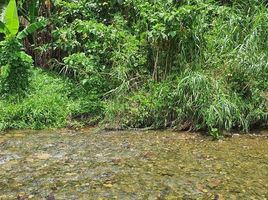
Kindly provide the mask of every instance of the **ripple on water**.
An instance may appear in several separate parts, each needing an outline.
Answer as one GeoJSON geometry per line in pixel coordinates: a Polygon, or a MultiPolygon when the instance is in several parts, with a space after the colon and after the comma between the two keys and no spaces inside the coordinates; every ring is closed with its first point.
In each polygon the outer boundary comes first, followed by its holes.
{"type": "Polygon", "coordinates": [[[0,165],[2,165],[8,162],[13,160],[17,160],[20,159],[20,156],[16,154],[8,153],[2,154],[4,153],[0,153],[0,165]]]}

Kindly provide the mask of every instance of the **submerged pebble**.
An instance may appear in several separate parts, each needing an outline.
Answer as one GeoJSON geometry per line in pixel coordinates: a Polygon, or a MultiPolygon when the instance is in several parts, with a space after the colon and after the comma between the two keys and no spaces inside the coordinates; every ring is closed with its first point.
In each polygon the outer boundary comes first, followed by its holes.
{"type": "Polygon", "coordinates": [[[268,197],[268,142],[267,137],[257,137],[243,135],[225,138],[221,142],[213,141],[198,134],[191,134],[182,132],[178,133],[166,131],[129,132],[89,133],[85,132],[79,133],[65,134],[62,129],[60,132],[54,131],[50,132],[44,131],[37,133],[16,133],[17,137],[12,137],[12,132],[7,136],[1,136],[1,140],[5,141],[5,145],[0,145],[0,199],[44,199],[48,200],[61,199],[97,199],[144,199],[213,199],[217,200],[232,199],[234,196],[239,199],[264,199],[268,197]]]}

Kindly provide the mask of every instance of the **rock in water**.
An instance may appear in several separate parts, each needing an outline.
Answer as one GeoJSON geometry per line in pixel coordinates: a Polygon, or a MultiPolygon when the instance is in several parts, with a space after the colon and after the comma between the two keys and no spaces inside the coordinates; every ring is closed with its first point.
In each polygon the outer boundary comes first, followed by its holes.
{"type": "Polygon", "coordinates": [[[50,194],[46,197],[46,200],[56,200],[54,194],[52,193],[50,194]]]}
{"type": "Polygon", "coordinates": [[[17,200],[24,200],[28,199],[28,197],[25,193],[21,193],[17,196],[17,200]]]}

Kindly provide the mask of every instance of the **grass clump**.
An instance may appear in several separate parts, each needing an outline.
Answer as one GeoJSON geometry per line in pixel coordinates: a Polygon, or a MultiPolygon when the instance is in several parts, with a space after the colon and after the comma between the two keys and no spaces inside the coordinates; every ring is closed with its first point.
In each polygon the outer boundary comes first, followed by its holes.
{"type": "Polygon", "coordinates": [[[93,118],[94,113],[100,110],[100,104],[97,103],[98,98],[91,94],[87,94],[84,92],[80,92],[76,86],[72,81],[58,77],[54,74],[35,69],[31,78],[27,96],[16,101],[7,99],[0,100],[0,130],[13,129],[35,129],[54,128],[58,128],[66,126],[79,125],[81,116],[85,116],[85,121],[80,123],[87,123],[90,116],[90,122],[91,121],[98,120],[98,118],[93,118]],[[91,113],[91,115],[86,117],[84,113],[91,113]],[[74,119],[78,120],[78,124],[73,121],[74,119]]]}
{"type": "Polygon", "coordinates": [[[23,98],[16,101],[2,100],[0,102],[0,129],[38,129],[54,127],[61,127],[66,124],[67,119],[70,114],[70,110],[68,100],[67,85],[61,80],[38,70],[34,70],[30,83],[28,95],[23,98]]]}
{"type": "Polygon", "coordinates": [[[130,94],[118,100],[109,102],[106,108],[106,122],[112,126],[119,128],[132,127],[137,127],[142,128],[146,127],[155,128],[172,128],[180,130],[207,130],[211,133],[220,133],[224,130],[228,131],[239,130],[246,132],[250,131],[253,127],[263,127],[268,124],[267,117],[268,112],[267,101],[267,96],[265,99],[263,91],[256,88],[250,88],[254,91],[248,100],[241,93],[235,92],[230,86],[234,82],[227,84],[223,77],[217,81],[204,71],[189,71],[177,77],[158,84],[154,84],[150,87],[145,87],[141,90],[130,94]]]}

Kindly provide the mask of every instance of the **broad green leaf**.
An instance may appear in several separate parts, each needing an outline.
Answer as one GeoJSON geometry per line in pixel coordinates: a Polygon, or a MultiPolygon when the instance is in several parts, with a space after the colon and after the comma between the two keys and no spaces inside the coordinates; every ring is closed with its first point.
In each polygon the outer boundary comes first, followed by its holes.
{"type": "Polygon", "coordinates": [[[11,35],[13,35],[13,36],[17,34],[19,27],[19,19],[17,11],[16,1],[14,0],[10,0],[5,10],[4,17],[4,22],[11,35]]]}
{"type": "Polygon", "coordinates": [[[25,38],[29,35],[41,28],[45,27],[47,24],[47,20],[41,20],[43,21],[36,22],[31,24],[23,30],[22,31],[18,33],[17,38],[17,39],[21,39],[20,40],[25,38]]]}

